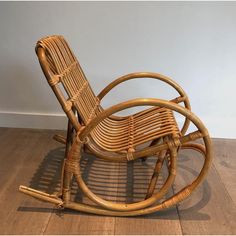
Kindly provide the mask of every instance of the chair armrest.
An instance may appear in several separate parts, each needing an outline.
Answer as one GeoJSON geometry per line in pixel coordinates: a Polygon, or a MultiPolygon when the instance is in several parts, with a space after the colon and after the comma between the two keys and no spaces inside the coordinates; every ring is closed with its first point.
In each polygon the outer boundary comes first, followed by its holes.
{"type": "MultiPolygon", "coordinates": [[[[115,80],[106,86],[98,95],[99,100],[102,100],[105,95],[109,92],[115,87],[120,84],[126,81],[134,79],[139,79],[150,78],[159,80],[164,82],[168,84],[177,90],[181,97],[185,98],[183,99],[188,99],[184,90],[173,80],[168,77],[165,76],[157,73],[147,72],[138,72],[134,73],[131,73],[120,77],[115,80]]],[[[189,108],[187,109],[190,109],[190,105],[189,108]]],[[[179,101],[180,102],[184,100],[179,101]]]]}

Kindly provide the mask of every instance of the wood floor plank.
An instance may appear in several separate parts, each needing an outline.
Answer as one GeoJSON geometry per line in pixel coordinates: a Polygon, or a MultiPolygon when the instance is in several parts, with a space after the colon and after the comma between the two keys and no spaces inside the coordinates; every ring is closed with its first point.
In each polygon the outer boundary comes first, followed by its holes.
{"type": "Polygon", "coordinates": [[[236,140],[232,139],[214,139],[213,142],[214,154],[215,152],[214,159],[214,164],[216,168],[216,169],[220,176],[229,194],[235,205],[236,205],[236,140]]]}
{"type": "Polygon", "coordinates": [[[44,233],[47,234],[83,234],[98,235],[114,234],[114,228],[115,218],[113,217],[98,216],[86,214],[69,210],[65,210],[61,215],[53,214],[46,229],[44,233]]]}
{"type": "Polygon", "coordinates": [[[0,234],[38,234],[42,233],[47,224],[53,208],[49,208],[49,204],[40,202],[34,199],[28,197],[19,192],[18,188],[20,184],[30,184],[30,181],[44,156],[48,154],[49,150],[59,147],[55,142],[51,142],[52,132],[45,131],[47,132],[28,130],[23,130],[18,129],[14,130],[10,130],[8,135],[12,136],[12,142],[10,142],[5,146],[4,151],[0,155],[2,169],[6,168],[7,172],[7,180],[0,192],[0,234]],[[24,207],[28,209],[33,206],[43,209],[49,209],[45,212],[29,211],[25,211],[24,207]],[[6,156],[5,154],[10,154],[6,156]]]}
{"type": "MultiPolygon", "coordinates": [[[[207,178],[201,186],[187,199],[178,206],[180,218],[183,234],[236,234],[236,229],[235,224],[236,210],[235,206],[226,189],[213,163],[210,169],[207,178]]],[[[174,189],[177,191],[187,184],[192,182],[197,175],[197,170],[202,166],[201,155],[200,155],[191,151],[186,150],[180,153],[178,164],[178,173],[174,189]]]]}
{"type": "Polygon", "coordinates": [[[170,209],[165,211],[153,214],[148,216],[125,218],[124,217],[116,219],[116,223],[115,234],[126,235],[160,235],[164,234],[165,235],[181,235],[182,233],[181,227],[179,221],[178,214],[176,213],[176,209],[170,209]]]}

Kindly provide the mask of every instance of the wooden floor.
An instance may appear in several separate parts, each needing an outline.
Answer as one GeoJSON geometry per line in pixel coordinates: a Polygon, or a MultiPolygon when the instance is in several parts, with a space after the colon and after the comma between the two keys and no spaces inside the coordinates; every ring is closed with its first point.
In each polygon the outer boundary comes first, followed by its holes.
{"type": "MultiPolygon", "coordinates": [[[[189,198],[177,206],[170,209],[147,216],[133,217],[129,218],[121,217],[108,217],[86,214],[70,210],[57,210],[53,205],[35,200],[18,192],[19,184],[30,186],[49,193],[59,189],[60,165],[63,158],[64,146],[51,139],[55,133],[64,133],[60,131],[0,128],[0,234],[127,234],[236,234],[236,140],[224,139],[213,139],[214,149],[214,161],[206,180],[189,198]]],[[[137,201],[144,197],[146,183],[153,167],[152,159],[144,163],[140,161],[120,165],[99,161],[93,157],[86,155],[81,164],[84,170],[83,177],[92,191],[106,199],[114,201],[137,201]]],[[[181,152],[178,158],[178,176],[169,194],[176,191],[194,178],[202,163],[202,159],[198,154],[186,150],[181,152]]],[[[75,199],[79,201],[88,201],[80,193],[74,183],[73,190],[75,199]]],[[[166,178],[163,173],[162,179],[166,178]]]]}

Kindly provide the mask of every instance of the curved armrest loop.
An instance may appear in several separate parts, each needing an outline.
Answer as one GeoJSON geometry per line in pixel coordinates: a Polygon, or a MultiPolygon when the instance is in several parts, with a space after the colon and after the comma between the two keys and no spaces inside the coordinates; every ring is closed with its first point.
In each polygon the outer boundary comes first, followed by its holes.
{"type": "Polygon", "coordinates": [[[126,81],[134,79],[146,78],[150,78],[159,80],[164,82],[168,84],[177,90],[182,97],[186,96],[186,98],[187,98],[186,94],[182,88],[173,80],[168,77],[165,76],[157,73],[149,72],[138,72],[134,73],[131,73],[118,78],[109,84],[99,93],[98,97],[100,100],[104,98],[103,97],[115,87],[120,84],[126,81]]]}

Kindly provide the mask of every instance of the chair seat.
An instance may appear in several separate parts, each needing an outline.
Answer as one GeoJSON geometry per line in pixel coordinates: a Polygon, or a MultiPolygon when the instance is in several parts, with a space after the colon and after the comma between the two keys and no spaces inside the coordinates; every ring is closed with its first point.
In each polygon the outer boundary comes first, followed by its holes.
{"type": "Polygon", "coordinates": [[[107,118],[103,121],[92,131],[91,136],[93,139],[99,146],[108,151],[114,151],[118,152],[123,151],[134,151],[135,147],[139,145],[155,139],[169,135],[177,136],[181,135],[175,119],[173,112],[166,108],[152,107],[145,110],[124,118],[112,117],[107,118]]]}

